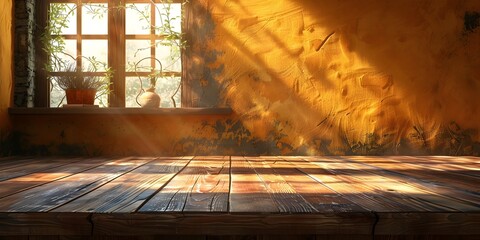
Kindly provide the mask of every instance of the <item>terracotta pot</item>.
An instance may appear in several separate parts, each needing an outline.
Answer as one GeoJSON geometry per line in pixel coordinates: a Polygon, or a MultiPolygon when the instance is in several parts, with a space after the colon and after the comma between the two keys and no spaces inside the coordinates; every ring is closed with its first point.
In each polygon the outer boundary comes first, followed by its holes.
{"type": "Polygon", "coordinates": [[[67,101],[68,104],[82,104],[93,105],[94,103],[96,93],[96,89],[65,89],[66,93],[67,101]]]}
{"type": "Polygon", "coordinates": [[[155,93],[155,88],[148,88],[144,93],[139,96],[139,102],[142,108],[157,108],[160,106],[160,102],[161,100],[159,95],[155,93]]]}

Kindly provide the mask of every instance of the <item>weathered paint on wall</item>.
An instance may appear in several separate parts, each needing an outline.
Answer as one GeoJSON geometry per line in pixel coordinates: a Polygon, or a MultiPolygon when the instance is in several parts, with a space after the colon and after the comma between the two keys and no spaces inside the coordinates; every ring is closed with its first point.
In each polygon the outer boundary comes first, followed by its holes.
{"type": "Polygon", "coordinates": [[[117,155],[130,154],[329,154],[457,154],[480,155],[480,111],[479,106],[480,78],[480,28],[475,13],[480,12],[480,2],[475,0],[406,0],[400,1],[348,0],[344,1],[284,0],[239,0],[233,1],[199,0],[189,3],[208,12],[208,18],[196,19],[200,41],[191,41],[190,46],[197,67],[204,69],[193,85],[197,87],[195,101],[202,105],[230,105],[236,114],[229,116],[130,116],[126,117],[112,116],[93,117],[89,116],[38,116],[33,125],[28,117],[15,116],[16,139],[24,144],[18,148],[18,152],[37,153],[64,153],[117,155]]]}
{"type": "Polygon", "coordinates": [[[10,34],[12,29],[12,0],[0,1],[0,33],[2,33],[2,37],[0,37],[0,155],[6,150],[7,146],[5,142],[9,133],[11,128],[8,113],[8,107],[10,106],[12,85],[12,34],[10,34]]]}

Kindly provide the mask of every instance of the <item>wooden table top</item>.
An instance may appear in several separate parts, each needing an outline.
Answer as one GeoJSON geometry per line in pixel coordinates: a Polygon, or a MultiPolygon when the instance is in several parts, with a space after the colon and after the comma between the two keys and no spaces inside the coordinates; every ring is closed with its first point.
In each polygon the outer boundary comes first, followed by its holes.
{"type": "Polygon", "coordinates": [[[480,158],[476,157],[405,156],[377,157],[354,156],[348,157],[292,157],[280,156],[258,157],[226,156],[197,156],[193,157],[67,158],[0,158],[0,235],[19,235],[45,232],[79,235],[95,233],[102,234],[122,234],[129,235],[136,231],[153,234],[186,232],[208,234],[228,234],[246,231],[268,233],[296,232],[301,233],[351,233],[370,234],[372,230],[379,234],[406,234],[422,231],[427,233],[480,235],[480,158]]]}

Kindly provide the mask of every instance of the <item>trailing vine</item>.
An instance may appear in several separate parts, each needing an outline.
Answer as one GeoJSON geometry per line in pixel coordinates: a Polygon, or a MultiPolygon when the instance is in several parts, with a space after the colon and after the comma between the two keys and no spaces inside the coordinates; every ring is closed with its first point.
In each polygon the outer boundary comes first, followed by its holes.
{"type": "MultiPolygon", "coordinates": [[[[94,57],[78,56],[74,56],[68,53],[65,48],[66,46],[65,40],[61,35],[64,29],[69,27],[71,17],[79,6],[75,4],[63,3],[50,4],[46,26],[40,40],[43,46],[43,51],[47,54],[48,58],[43,68],[48,72],[61,71],[70,72],[74,70],[78,73],[76,79],[80,78],[78,75],[82,73],[82,69],[75,63],[80,60],[77,58],[85,59],[90,65],[88,72],[97,72],[101,69],[104,69],[105,73],[103,76],[83,76],[81,83],[76,83],[81,85],[94,86],[97,91],[96,98],[103,107],[108,104],[102,101],[101,96],[107,95],[110,91],[110,79],[113,74],[113,70],[105,63],[98,60],[94,57]],[[63,55],[65,58],[60,57],[63,55]]],[[[63,89],[66,82],[71,82],[73,78],[69,76],[61,77],[52,81],[52,76],[48,74],[51,92],[54,90],[56,84],[63,89]]],[[[94,17],[102,17],[104,12],[94,11],[94,17]]],[[[57,108],[65,100],[65,95],[58,103],[57,108]]],[[[94,9],[91,7],[86,9],[94,9]]],[[[84,6],[90,6],[88,4],[84,6]]]]}
{"type": "MultiPolygon", "coordinates": [[[[170,60],[170,64],[159,64],[163,68],[156,72],[154,69],[148,68],[146,70],[155,72],[147,77],[150,79],[150,88],[155,88],[156,83],[158,78],[170,78],[171,82],[175,77],[173,73],[170,77],[167,72],[162,70],[171,68],[181,57],[181,51],[186,48],[186,42],[181,31],[175,31],[173,21],[182,21],[182,16],[184,16],[184,5],[188,3],[188,1],[183,1],[181,8],[182,12],[180,16],[174,16],[171,13],[172,0],[166,0],[160,4],[164,7],[159,7],[154,1],[150,1],[155,8],[155,12],[159,15],[160,24],[157,26],[150,21],[154,17],[150,15],[150,10],[147,5],[142,9],[135,4],[129,4],[127,8],[134,10],[140,15],[139,22],[146,22],[150,29],[152,29],[158,35],[162,36],[163,39],[143,48],[138,48],[134,54],[135,58],[140,51],[148,50],[152,47],[166,46],[169,47],[170,52],[169,56],[170,60]]],[[[127,70],[137,72],[138,68],[145,70],[145,67],[138,66],[139,62],[144,60],[147,58],[142,58],[135,62],[131,62],[127,63],[127,70]]],[[[175,87],[170,95],[170,99],[174,107],[178,107],[175,98],[182,86],[182,81],[180,81],[178,85],[175,87]]],[[[137,97],[144,91],[142,80],[139,77],[140,88],[137,97]]],[[[155,61],[161,61],[157,58],[154,58],[155,61]]]]}

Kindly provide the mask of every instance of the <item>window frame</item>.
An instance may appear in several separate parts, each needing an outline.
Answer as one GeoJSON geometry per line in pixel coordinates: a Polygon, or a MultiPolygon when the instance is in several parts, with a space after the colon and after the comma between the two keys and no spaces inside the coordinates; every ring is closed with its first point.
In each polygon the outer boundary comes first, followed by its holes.
{"type": "MultiPolygon", "coordinates": [[[[112,90],[108,96],[108,107],[116,107],[125,108],[126,95],[125,93],[126,77],[131,76],[137,76],[135,73],[126,71],[126,41],[130,39],[143,39],[153,41],[160,40],[164,37],[155,34],[155,30],[152,28],[149,34],[143,34],[139,37],[131,34],[126,34],[125,22],[126,14],[125,5],[133,3],[162,3],[162,0],[59,0],[36,1],[36,17],[37,27],[35,45],[36,52],[35,55],[36,63],[34,107],[39,107],[50,108],[50,84],[48,74],[43,65],[47,61],[49,56],[43,49],[43,45],[39,36],[43,34],[48,20],[48,12],[50,3],[73,3],[77,4],[86,3],[107,3],[110,9],[115,8],[119,10],[115,11],[108,11],[107,22],[108,20],[108,30],[107,35],[87,35],[81,34],[81,28],[82,8],[78,8],[77,13],[77,31],[76,38],[70,38],[77,40],[77,55],[81,55],[81,45],[82,39],[106,39],[108,42],[108,66],[114,70],[112,75],[110,88],[112,90]]],[[[190,98],[191,94],[185,93],[191,90],[186,83],[186,76],[185,72],[186,60],[186,56],[185,49],[181,49],[181,63],[182,67],[180,73],[168,72],[181,78],[181,107],[192,107],[190,98]]],[[[187,25],[186,16],[182,16],[181,32],[184,36],[188,28],[187,25]]],[[[186,14],[188,10],[187,4],[182,4],[182,14],[186,14]]],[[[172,3],[180,3],[185,2],[182,0],[172,0],[172,3]]],[[[156,48],[151,48],[151,54],[154,54],[156,48]]],[[[145,72],[138,75],[147,75],[151,73],[145,72]]],[[[151,58],[151,64],[155,64],[155,60],[151,58]]],[[[97,72],[93,75],[101,74],[103,72],[97,72]]],[[[77,67],[81,60],[77,60],[77,67]]],[[[155,20],[152,14],[153,25],[155,20]]],[[[152,13],[155,9],[151,8],[152,13]]]]}

